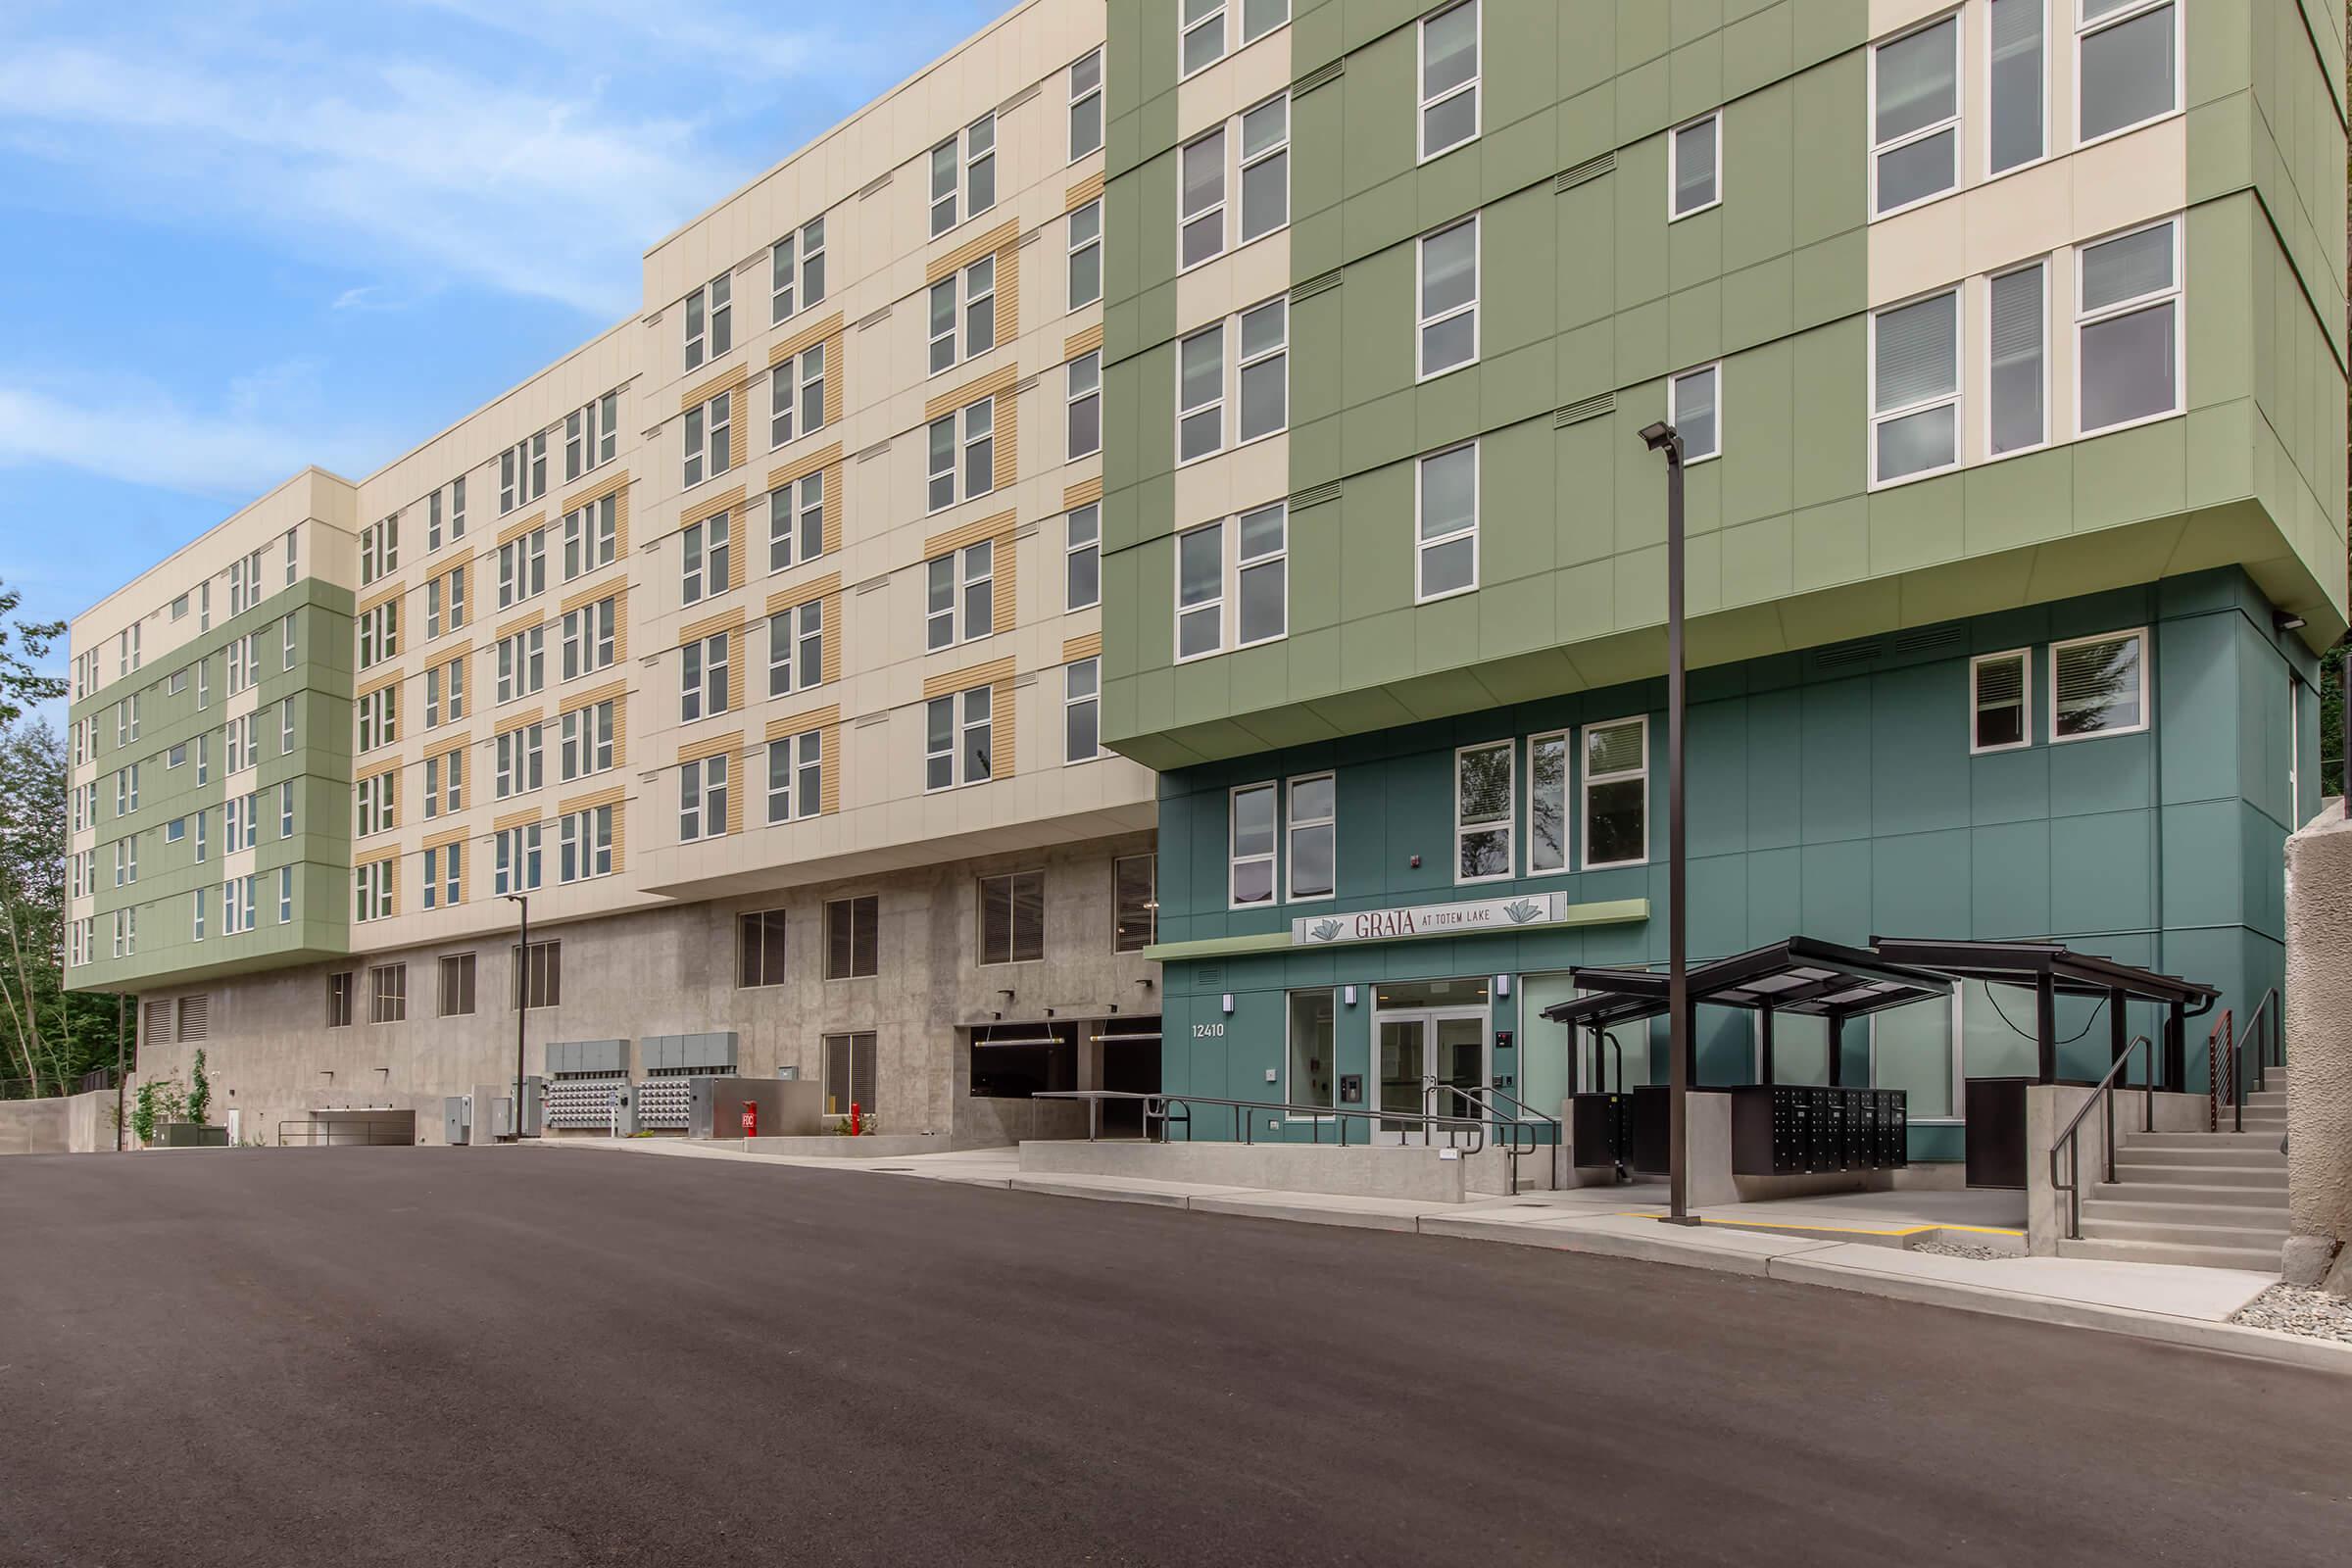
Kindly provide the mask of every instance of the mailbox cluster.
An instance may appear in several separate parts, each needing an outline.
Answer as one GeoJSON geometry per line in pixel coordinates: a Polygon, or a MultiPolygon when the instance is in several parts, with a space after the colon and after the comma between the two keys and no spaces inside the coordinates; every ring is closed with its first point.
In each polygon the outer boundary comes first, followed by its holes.
{"type": "Polygon", "coordinates": [[[1907,1110],[1904,1091],[1799,1085],[1760,1085],[1732,1089],[1733,1170],[1741,1175],[1777,1175],[1898,1168],[1907,1164],[1907,1110]]]}
{"type": "Polygon", "coordinates": [[[546,1049],[546,1067],[549,1078],[546,1100],[546,1125],[551,1129],[607,1129],[611,1126],[613,1096],[628,1085],[629,1040],[609,1040],[550,1043],[546,1049]]]}

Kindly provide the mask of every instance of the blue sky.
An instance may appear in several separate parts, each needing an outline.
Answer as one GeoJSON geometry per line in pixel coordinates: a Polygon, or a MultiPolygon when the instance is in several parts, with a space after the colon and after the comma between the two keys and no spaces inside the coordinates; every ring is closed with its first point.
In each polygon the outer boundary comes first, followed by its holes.
{"type": "Polygon", "coordinates": [[[643,248],[997,16],[1004,0],[183,0],[182,4],[0,0],[0,577],[24,590],[26,617],[68,617],[308,462],[359,478],[637,308],[643,248]]]}

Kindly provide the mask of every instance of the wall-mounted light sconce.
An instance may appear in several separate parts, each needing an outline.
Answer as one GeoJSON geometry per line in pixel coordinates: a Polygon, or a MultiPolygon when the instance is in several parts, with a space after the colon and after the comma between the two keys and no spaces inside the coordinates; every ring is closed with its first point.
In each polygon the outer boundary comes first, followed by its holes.
{"type": "Polygon", "coordinates": [[[1498,974],[1495,978],[1495,990],[1498,998],[1509,998],[1511,989],[1511,982],[1509,974],[1498,974]]]}
{"type": "Polygon", "coordinates": [[[1357,1002],[1357,991],[1355,986],[1349,985],[1343,988],[1343,995],[1345,1005],[1353,1006],[1357,1002]]]}
{"type": "Polygon", "coordinates": [[[1233,994],[1226,993],[1221,996],[1221,1007],[1224,1014],[1231,1015],[1235,1009],[1233,994]]]}

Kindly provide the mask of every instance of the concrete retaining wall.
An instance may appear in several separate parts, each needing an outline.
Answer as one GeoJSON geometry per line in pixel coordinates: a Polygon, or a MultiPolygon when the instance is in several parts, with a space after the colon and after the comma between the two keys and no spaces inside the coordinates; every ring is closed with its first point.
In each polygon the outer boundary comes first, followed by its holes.
{"type": "Polygon", "coordinates": [[[115,1090],[36,1100],[0,1102],[0,1154],[114,1152],[116,1145],[114,1115],[117,1100],[115,1090]]]}
{"type": "Polygon", "coordinates": [[[1023,1173],[1102,1175],[1281,1191],[1396,1199],[1417,1201],[1454,1203],[1465,1200],[1470,1160],[1441,1158],[1439,1152],[1416,1147],[1218,1143],[1057,1142],[1027,1141],[1019,1147],[1023,1173]]]}
{"type": "Polygon", "coordinates": [[[2319,1239],[2316,1246],[2289,1247],[2306,1252],[2311,1270],[2326,1267],[2324,1251],[2352,1240],[2352,827],[2336,805],[2288,840],[2284,1034],[2290,1077],[2288,1145],[2290,1235],[2319,1239]]]}
{"type": "MultiPolygon", "coordinates": [[[[2059,1134],[2095,1092],[2089,1087],[2070,1085],[2032,1085],[2027,1092],[2028,1248],[2034,1255],[2054,1255],[2065,1231],[2066,1198],[2051,1181],[2051,1151],[2059,1134]]],[[[2206,1131],[2209,1101],[2203,1094],[2156,1093],[2151,1107],[2143,1106],[2142,1091],[2119,1088],[2114,1107],[2117,1148],[2152,1114],[2154,1132],[2206,1131]]],[[[2105,1179],[2103,1116],[2095,1111],[2079,1128],[2071,1148],[2077,1191],[2087,1200],[2093,1187],[2105,1179]]]]}

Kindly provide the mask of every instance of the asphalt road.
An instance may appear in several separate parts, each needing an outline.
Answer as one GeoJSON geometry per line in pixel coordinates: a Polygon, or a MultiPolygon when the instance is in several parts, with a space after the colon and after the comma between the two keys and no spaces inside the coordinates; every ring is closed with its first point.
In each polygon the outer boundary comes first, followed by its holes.
{"type": "Polygon", "coordinates": [[[2343,1564],[2352,1537],[2352,1380],[2227,1357],[1773,1282],[1484,1244],[1187,1214],[869,1175],[561,1151],[347,1150],[0,1160],[0,1564],[1098,1563],[1794,1564],[2343,1564]]]}

